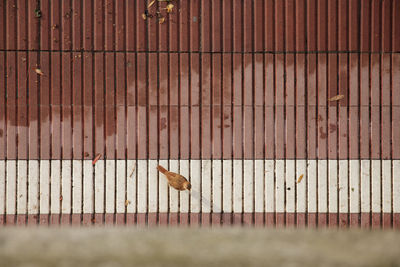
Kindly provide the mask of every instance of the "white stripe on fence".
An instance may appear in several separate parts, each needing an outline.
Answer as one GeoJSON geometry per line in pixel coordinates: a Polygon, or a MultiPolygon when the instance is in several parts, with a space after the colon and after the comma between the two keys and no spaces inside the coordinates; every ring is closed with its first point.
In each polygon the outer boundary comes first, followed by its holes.
{"type": "Polygon", "coordinates": [[[36,214],[103,213],[190,212],[194,213],[203,212],[295,212],[348,213],[369,212],[400,213],[400,160],[222,160],[98,160],[94,167],[91,160],[0,160],[0,214],[36,214]],[[179,172],[189,179],[192,184],[192,191],[179,192],[168,187],[166,178],[155,169],[159,164],[175,172],[179,172]]]}

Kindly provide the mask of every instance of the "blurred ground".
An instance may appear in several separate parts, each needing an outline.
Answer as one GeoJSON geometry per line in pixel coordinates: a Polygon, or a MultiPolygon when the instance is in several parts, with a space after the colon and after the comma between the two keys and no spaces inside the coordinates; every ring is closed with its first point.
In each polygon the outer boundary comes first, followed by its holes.
{"type": "Polygon", "coordinates": [[[363,231],[359,230],[331,231],[281,230],[241,228],[204,229],[178,229],[172,228],[148,229],[126,228],[0,228],[0,266],[7,266],[171,266],[400,266],[400,232],[382,231],[363,231]]]}

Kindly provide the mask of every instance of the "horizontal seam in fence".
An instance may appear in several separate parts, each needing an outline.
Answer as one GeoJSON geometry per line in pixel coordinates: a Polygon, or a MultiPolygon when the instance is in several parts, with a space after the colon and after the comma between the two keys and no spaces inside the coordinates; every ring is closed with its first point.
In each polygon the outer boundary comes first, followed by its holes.
{"type": "Polygon", "coordinates": [[[357,51],[353,50],[343,51],[338,50],[336,51],[150,51],[142,50],[138,51],[132,50],[87,50],[83,49],[79,50],[50,50],[43,49],[39,50],[35,49],[0,49],[0,52],[49,52],[72,53],[70,52],[79,53],[132,53],[139,54],[143,53],[156,54],[164,53],[169,54],[399,54],[400,51],[357,51]]]}
{"type": "MultiPolygon", "coordinates": [[[[317,105],[311,104],[307,105],[301,104],[286,105],[282,104],[268,105],[255,104],[255,105],[250,104],[246,105],[236,105],[238,104],[231,105],[227,105],[214,104],[210,105],[201,105],[204,107],[261,107],[303,107],[327,107],[330,105],[317,105]]],[[[27,104],[25,105],[11,104],[7,104],[6,107],[94,107],[90,104],[38,104],[31,105],[27,104]]],[[[104,105],[104,107],[137,107],[135,106],[144,107],[178,107],[176,108],[183,107],[201,107],[197,104],[187,105],[177,105],[173,104],[157,105],[149,105],[145,104],[141,105],[140,104],[136,105],[130,104],[132,105],[117,104],[115,105],[104,105]]],[[[400,105],[346,105],[340,107],[400,107],[400,105]]],[[[265,112],[264,110],[261,112],[265,112]]]]}

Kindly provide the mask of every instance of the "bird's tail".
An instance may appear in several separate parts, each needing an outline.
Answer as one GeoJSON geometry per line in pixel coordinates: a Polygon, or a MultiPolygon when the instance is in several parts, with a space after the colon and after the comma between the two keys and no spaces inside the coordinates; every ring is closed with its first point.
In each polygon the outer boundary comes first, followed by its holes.
{"type": "Polygon", "coordinates": [[[157,170],[164,174],[166,174],[168,172],[165,168],[160,165],[158,165],[157,168],[157,170]]]}

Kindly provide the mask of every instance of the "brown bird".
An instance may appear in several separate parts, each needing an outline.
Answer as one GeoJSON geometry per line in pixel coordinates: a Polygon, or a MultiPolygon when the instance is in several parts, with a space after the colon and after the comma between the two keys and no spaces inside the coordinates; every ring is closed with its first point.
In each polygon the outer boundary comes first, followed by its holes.
{"type": "Polygon", "coordinates": [[[170,186],[171,186],[177,190],[182,191],[186,190],[191,190],[191,185],[189,181],[183,176],[179,174],[172,172],[168,171],[163,167],[159,165],[157,166],[157,170],[164,174],[166,177],[170,186]]]}

